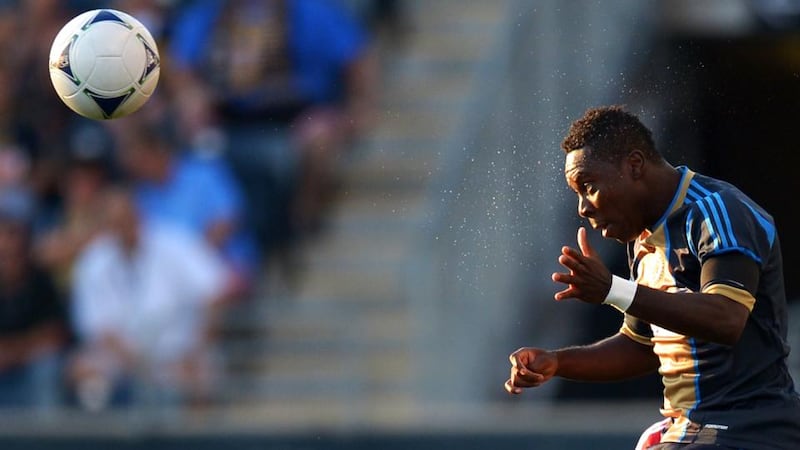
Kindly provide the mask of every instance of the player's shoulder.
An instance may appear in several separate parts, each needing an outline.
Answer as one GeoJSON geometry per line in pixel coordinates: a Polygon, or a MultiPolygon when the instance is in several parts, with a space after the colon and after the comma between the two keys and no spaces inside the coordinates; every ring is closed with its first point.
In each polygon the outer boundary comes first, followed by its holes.
{"type": "Polygon", "coordinates": [[[725,252],[738,251],[753,255],[757,261],[764,261],[772,250],[777,233],[773,218],[767,211],[742,191],[731,183],[702,175],[695,175],[687,191],[687,212],[683,217],[686,234],[691,252],[701,257],[725,252]]]}
{"type": "Polygon", "coordinates": [[[741,194],[741,190],[730,182],[717,178],[694,172],[687,189],[687,199],[696,201],[715,196],[721,196],[723,195],[727,197],[734,196],[741,194]]]}
{"type": "Polygon", "coordinates": [[[707,214],[717,214],[724,216],[744,214],[748,216],[753,215],[760,215],[766,217],[771,221],[771,217],[766,210],[739,188],[730,182],[701,174],[695,173],[688,187],[685,202],[690,208],[701,210],[707,214]]]}

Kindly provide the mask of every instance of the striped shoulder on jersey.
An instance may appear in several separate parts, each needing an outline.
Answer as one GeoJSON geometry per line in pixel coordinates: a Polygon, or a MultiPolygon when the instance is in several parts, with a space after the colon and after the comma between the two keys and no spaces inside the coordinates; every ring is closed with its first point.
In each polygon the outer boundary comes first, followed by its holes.
{"type": "Polygon", "coordinates": [[[731,222],[730,216],[719,192],[701,184],[696,178],[690,182],[684,203],[695,204],[702,215],[713,241],[718,243],[718,249],[733,248],[738,247],[738,243],[734,234],[731,222]]]}

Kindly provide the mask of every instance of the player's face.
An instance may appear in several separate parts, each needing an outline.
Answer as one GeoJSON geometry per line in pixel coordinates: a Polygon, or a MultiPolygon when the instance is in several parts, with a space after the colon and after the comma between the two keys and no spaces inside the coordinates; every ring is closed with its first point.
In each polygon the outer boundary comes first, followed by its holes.
{"type": "Polygon", "coordinates": [[[612,163],[592,157],[590,148],[568,152],[565,164],[565,175],[568,184],[578,196],[578,214],[587,219],[593,228],[600,231],[604,237],[615,239],[621,242],[627,242],[636,238],[642,230],[641,208],[637,207],[636,196],[636,187],[626,168],[624,163],[612,163]]]}

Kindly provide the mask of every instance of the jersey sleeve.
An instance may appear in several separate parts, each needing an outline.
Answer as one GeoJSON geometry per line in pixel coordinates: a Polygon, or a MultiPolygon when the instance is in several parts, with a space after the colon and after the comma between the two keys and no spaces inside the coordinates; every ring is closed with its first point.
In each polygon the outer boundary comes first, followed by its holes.
{"type": "Polygon", "coordinates": [[[624,320],[619,333],[624,335],[636,342],[643,345],[652,346],[651,338],[653,337],[652,329],[651,329],[650,324],[629,314],[625,313],[624,320]]]}
{"type": "MultiPolygon", "coordinates": [[[[747,199],[739,197],[729,192],[716,192],[705,197],[695,203],[687,218],[686,231],[690,249],[702,265],[716,256],[734,252],[739,253],[753,260],[760,266],[766,263],[776,238],[776,230],[772,217],[747,199]]],[[[755,301],[753,296],[734,275],[719,274],[712,283],[702,286],[702,292],[720,294],[742,304],[752,311],[755,301]]]]}
{"type": "Polygon", "coordinates": [[[758,206],[729,192],[715,192],[695,202],[687,217],[686,227],[687,239],[691,251],[697,256],[701,263],[714,256],[725,253],[738,252],[750,257],[760,265],[765,264],[775,239],[776,231],[773,219],[758,206]]]}

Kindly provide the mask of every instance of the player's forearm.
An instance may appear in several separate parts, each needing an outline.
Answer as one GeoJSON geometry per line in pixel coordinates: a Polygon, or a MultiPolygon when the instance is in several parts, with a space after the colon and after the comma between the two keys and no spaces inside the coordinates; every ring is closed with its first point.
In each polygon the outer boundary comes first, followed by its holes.
{"type": "Polygon", "coordinates": [[[651,373],[658,369],[659,360],[650,347],[640,344],[621,334],[617,334],[613,336],[588,346],[572,347],[559,350],[555,352],[558,359],[558,368],[555,375],[568,379],[577,381],[596,382],[616,381],[633,378],[651,373]]]}
{"type": "Polygon", "coordinates": [[[742,305],[721,295],[696,293],[670,293],[653,289],[639,285],[633,302],[627,311],[631,315],[650,323],[672,331],[703,340],[732,346],[738,341],[749,314],[748,310],[742,305]]]}

